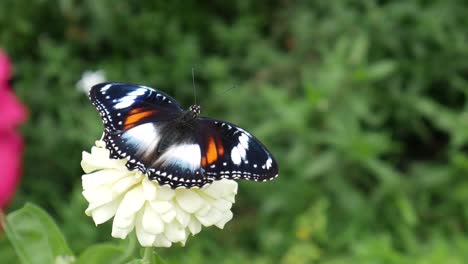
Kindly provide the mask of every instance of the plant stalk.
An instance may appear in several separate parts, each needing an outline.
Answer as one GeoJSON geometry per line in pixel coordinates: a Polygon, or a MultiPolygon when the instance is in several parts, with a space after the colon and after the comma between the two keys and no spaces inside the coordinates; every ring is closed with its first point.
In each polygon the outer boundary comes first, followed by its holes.
{"type": "Polygon", "coordinates": [[[143,259],[143,263],[148,264],[152,264],[154,259],[153,256],[154,252],[152,251],[155,250],[151,247],[146,247],[144,250],[143,259]]]}

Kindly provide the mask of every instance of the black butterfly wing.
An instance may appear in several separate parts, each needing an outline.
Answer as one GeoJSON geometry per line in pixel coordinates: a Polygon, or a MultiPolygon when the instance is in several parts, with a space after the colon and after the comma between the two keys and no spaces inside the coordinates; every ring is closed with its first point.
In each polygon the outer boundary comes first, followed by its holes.
{"type": "Polygon", "coordinates": [[[205,176],[216,180],[224,178],[231,179],[244,179],[258,181],[268,181],[278,176],[278,166],[273,156],[261,142],[248,132],[241,128],[233,124],[224,121],[207,118],[201,118],[197,120],[198,122],[196,137],[201,149],[201,166],[205,176]]]}
{"type": "Polygon", "coordinates": [[[196,141],[193,128],[182,126],[179,120],[183,112],[181,106],[170,96],[158,90],[146,86],[123,83],[102,83],[93,87],[90,92],[90,99],[101,115],[105,128],[103,139],[106,144],[106,148],[109,149],[111,158],[128,158],[126,165],[129,169],[137,169],[148,175],[150,179],[156,180],[162,185],[168,185],[173,188],[182,187],[201,187],[213,180],[202,176],[202,172],[200,167],[201,151],[196,141]]]}
{"type": "Polygon", "coordinates": [[[202,154],[202,149],[196,138],[195,127],[193,126],[186,127],[183,123],[174,122],[167,124],[162,133],[162,137],[158,144],[154,149],[152,159],[146,167],[147,174],[151,180],[157,180],[162,185],[168,185],[172,188],[184,187],[186,188],[201,187],[213,181],[213,177],[208,177],[204,174],[204,170],[201,166],[202,154]]]}
{"type": "Polygon", "coordinates": [[[92,102],[99,112],[103,121],[106,131],[112,132],[128,130],[141,124],[150,122],[167,121],[173,119],[182,113],[182,108],[175,100],[163,92],[146,86],[124,83],[101,83],[92,87],[89,95],[92,102]]]}
{"type": "Polygon", "coordinates": [[[215,180],[225,179],[245,179],[257,181],[268,181],[278,176],[278,166],[271,153],[256,138],[246,131],[230,123],[208,118],[199,118],[190,122],[174,122],[166,123],[160,134],[162,135],[157,147],[152,149],[153,159],[146,168],[150,179],[155,179],[162,185],[168,185],[173,188],[183,187],[187,188],[200,187],[215,180]]]}
{"type": "Polygon", "coordinates": [[[147,175],[152,180],[156,180],[162,185],[168,185],[172,188],[185,187],[185,188],[200,187],[222,178],[237,179],[241,178],[259,181],[269,180],[277,176],[278,172],[277,164],[270,152],[256,139],[250,134],[244,130],[226,122],[207,118],[187,119],[181,117],[186,114],[175,100],[163,92],[144,86],[122,83],[105,83],[94,86],[91,90],[90,98],[100,113],[105,126],[104,140],[112,158],[128,158],[126,166],[130,169],[138,169],[147,175]]]}
{"type": "Polygon", "coordinates": [[[158,144],[163,130],[170,122],[178,117],[182,114],[182,109],[178,103],[172,98],[166,94],[158,90],[148,87],[140,85],[124,83],[102,83],[92,87],[90,94],[90,99],[99,112],[103,121],[105,128],[103,139],[110,152],[112,158],[129,158],[127,165],[130,169],[138,168],[144,171],[146,168],[144,164],[153,154],[154,149],[158,144]]]}

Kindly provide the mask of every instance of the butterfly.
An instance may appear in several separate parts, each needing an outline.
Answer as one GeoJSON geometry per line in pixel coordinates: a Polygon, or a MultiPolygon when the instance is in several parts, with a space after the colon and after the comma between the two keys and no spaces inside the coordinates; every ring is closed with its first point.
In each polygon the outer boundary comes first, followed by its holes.
{"type": "Polygon", "coordinates": [[[200,106],[195,104],[185,111],[178,102],[163,92],[156,89],[141,85],[122,83],[108,82],[95,85],[91,88],[89,98],[99,112],[104,124],[104,133],[103,138],[111,158],[127,159],[126,167],[131,170],[137,169],[146,174],[150,180],[155,180],[161,185],[167,185],[173,188],[189,188],[196,187],[200,188],[216,180],[225,179],[244,179],[258,181],[268,181],[278,176],[278,166],[273,156],[260,141],[248,132],[232,123],[200,116],[200,106]]]}

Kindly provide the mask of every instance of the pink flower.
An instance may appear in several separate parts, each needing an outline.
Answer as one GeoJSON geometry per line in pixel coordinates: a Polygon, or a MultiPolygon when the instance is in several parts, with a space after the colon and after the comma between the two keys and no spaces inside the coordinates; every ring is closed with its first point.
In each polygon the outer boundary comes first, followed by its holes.
{"type": "Polygon", "coordinates": [[[8,82],[11,76],[11,64],[8,58],[4,52],[0,49],[0,210],[6,206],[13,196],[20,178],[21,170],[21,156],[23,145],[22,138],[16,130],[16,127],[25,120],[26,114],[25,109],[20,102],[16,99],[8,82]]]}

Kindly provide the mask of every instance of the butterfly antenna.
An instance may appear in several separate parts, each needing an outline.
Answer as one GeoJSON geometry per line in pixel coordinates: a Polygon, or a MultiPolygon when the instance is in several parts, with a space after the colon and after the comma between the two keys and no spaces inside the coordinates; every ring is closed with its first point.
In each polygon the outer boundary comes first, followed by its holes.
{"type": "Polygon", "coordinates": [[[234,85],[227,89],[223,91],[221,95],[223,95],[231,90],[238,87],[237,86],[235,83],[234,85]]]}
{"type": "Polygon", "coordinates": [[[235,88],[239,88],[238,87],[235,83],[234,85],[220,92],[215,92],[216,97],[217,96],[221,96],[225,94],[231,90],[235,88]]]}
{"type": "Polygon", "coordinates": [[[192,66],[192,80],[194,95],[194,104],[197,105],[196,91],[195,82],[194,73],[194,69],[192,66]]]}

